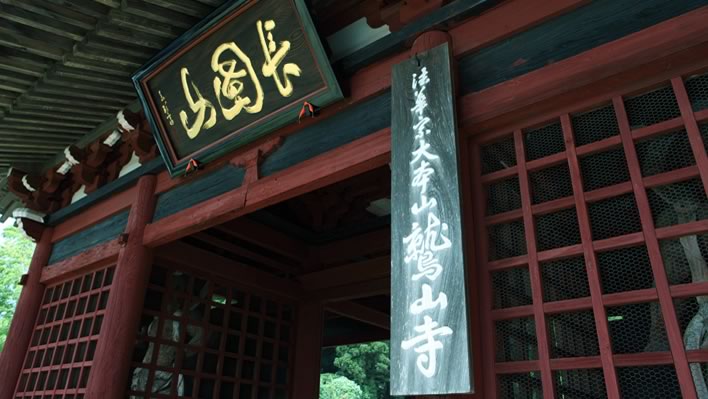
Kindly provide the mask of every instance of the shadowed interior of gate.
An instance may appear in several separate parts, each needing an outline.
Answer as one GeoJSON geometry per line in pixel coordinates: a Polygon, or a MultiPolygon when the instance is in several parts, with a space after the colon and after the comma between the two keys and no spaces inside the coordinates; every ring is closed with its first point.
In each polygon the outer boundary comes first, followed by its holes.
{"type": "Polygon", "coordinates": [[[384,167],[303,195],[187,237],[157,249],[133,357],[129,395],[133,397],[235,397],[259,397],[286,398],[292,379],[298,297],[315,297],[325,301],[322,347],[388,339],[390,239],[389,224],[390,170],[384,167]]]}

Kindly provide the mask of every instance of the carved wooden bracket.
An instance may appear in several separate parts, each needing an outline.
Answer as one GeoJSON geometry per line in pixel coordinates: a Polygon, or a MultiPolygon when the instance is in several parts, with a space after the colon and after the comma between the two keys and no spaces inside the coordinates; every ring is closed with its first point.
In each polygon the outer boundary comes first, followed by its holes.
{"type": "Polygon", "coordinates": [[[7,181],[8,189],[15,194],[18,198],[24,202],[31,201],[32,196],[32,192],[26,187],[22,181],[22,178],[28,174],[14,167],[9,169],[7,176],[7,181]]]}
{"type": "Polygon", "coordinates": [[[20,208],[13,211],[13,217],[18,220],[18,227],[29,237],[35,242],[40,241],[45,226],[43,223],[45,214],[26,208],[20,208]]]}
{"type": "Polygon", "coordinates": [[[50,169],[43,175],[35,175],[11,169],[8,175],[8,188],[30,209],[45,213],[50,213],[70,204],[75,192],[83,185],[86,193],[90,193],[105,184],[118,178],[120,171],[130,160],[134,151],[138,156],[142,164],[157,156],[157,147],[152,138],[149,124],[141,113],[126,112],[117,114],[118,128],[108,132],[82,149],[75,146],[69,146],[65,151],[65,162],[50,169]]]}
{"type": "Polygon", "coordinates": [[[143,118],[137,125],[135,129],[126,132],[125,139],[139,158],[141,163],[143,163],[156,157],[157,155],[157,147],[152,135],[149,125],[149,122],[143,118]]]}
{"type": "Polygon", "coordinates": [[[40,240],[45,226],[33,220],[24,218],[19,220],[19,225],[26,235],[32,239],[32,241],[37,242],[40,240]]]}

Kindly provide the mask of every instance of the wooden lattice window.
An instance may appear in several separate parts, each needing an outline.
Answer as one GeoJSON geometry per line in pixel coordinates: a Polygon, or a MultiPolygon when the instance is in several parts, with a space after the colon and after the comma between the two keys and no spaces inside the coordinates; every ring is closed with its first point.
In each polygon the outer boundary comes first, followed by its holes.
{"type": "Polygon", "coordinates": [[[293,311],[290,304],[255,294],[217,278],[208,277],[201,273],[195,273],[162,266],[154,266],[146,295],[142,323],[134,353],[128,394],[132,398],[169,398],[180,397],[203,398],[279,399],[288,397],[293,349],[293,311]]]}
{"type": "Polygon", "coordinates": [[[482,346],[486,362],[495,362],[494,367],[485,367],[486,398],[600,398],[691,397],[708,398],[708,341],[703,331],[708,329],[708,165],[708,73],[670,80],[669,82],[567,114],[549,116],[546,122],[512,131],[491,132],[472,139],[470,158],[473,162],[474,196],[477,229],[483,312],[482,346]]]}
{"type": "Polygon", "coordinates": [[[22,372],[16,388],[15,398],[27,398],[82,399],[84,395],[108,299],[109,291],[113,277],[114,267],[89,273],[75,279],[47,287],[44,296],[22,372]]]}

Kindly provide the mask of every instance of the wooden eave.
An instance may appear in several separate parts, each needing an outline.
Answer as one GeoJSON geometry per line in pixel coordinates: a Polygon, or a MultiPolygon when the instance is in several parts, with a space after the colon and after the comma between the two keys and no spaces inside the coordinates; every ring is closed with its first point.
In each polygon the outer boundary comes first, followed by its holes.
{"type": "MultiPolygon", "coordinates": [[[[63,162],[63,150],[70,144],[82,148],[116,128],[115,114],[130,105],[135,110],[136,96],[130,77],[142,65],[171,42],[221,5],[226,0],[0,0],[0,219],[5,219],[19,203],[13,194],[7,192],[7,171],[13,166],[28,172],[41,174],[63,162]]],[[[309,6],[316,24],[324,36],[336,31],[373,10],[389,8],[399,0],[311,0],[309,6]]]]}

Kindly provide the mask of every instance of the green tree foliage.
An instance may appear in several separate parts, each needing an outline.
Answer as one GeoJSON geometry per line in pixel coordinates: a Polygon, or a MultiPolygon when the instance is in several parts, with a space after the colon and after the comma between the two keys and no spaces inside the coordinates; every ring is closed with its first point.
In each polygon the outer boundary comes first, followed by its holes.
{"type": "Polygon", "coordinates": [[[22,275],[27,271],[33,252],[35,244],[25,236],[21,230],[12,226],[4,229],[0,241],[0,352],[4,346],[8,331],[15,309],[21,288],[18,284],[22,275]]]}
{"type": "Polygon", "coordinates": [[[380,399],[389,398],[389,369],[390,365],[389,348],[389,342],[372,342],[368,343],[337,347],[334,363],[339,370],[337,374],[342,375],[347,377],[356,383],[362,388],[363,394],[363,399],[380,399]]]}
{"type": "Polygon", "coordinates": [[[327,373],[320,376],[320,399],[364,399],[362,390],[357,384],[346,377],[333,374],[327,373]]]}

